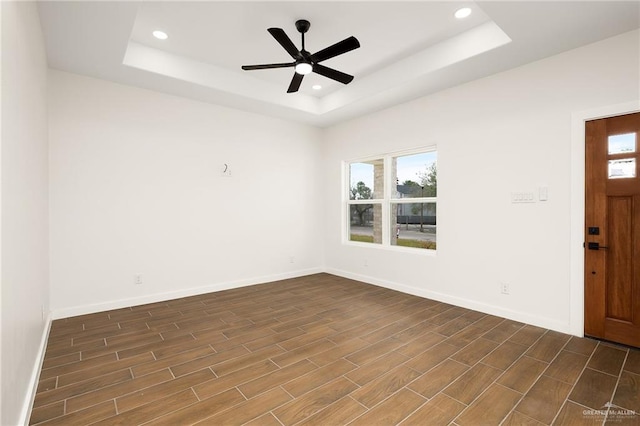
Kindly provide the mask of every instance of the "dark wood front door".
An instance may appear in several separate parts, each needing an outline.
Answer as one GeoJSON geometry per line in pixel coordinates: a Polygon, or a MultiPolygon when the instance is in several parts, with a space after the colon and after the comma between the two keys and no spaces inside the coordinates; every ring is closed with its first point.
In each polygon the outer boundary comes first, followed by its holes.
{"type": "Polygon", "coordinates": [[[616,117],[587,121],[585,132],[586,137],[585,252],[585,334],[591,336],[633,346],[640,347],[640,148],[640,112],[616,117]]]}

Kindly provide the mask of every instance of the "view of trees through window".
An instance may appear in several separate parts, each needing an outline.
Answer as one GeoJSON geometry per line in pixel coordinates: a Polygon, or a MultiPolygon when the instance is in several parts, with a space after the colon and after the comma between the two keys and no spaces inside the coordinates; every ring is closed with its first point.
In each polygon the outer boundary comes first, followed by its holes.
{"type": "Polygon", "coordinates": [[[409,155],[391,156],[370,161],[349,163],[349,198],[348,202],[349,228],[349,240],[352,241],[436,250],[437,161],[437,151],[429,151],[409,155]],[[385,178],[393,181],[388,194],[384,192],[385,178]],[[385,163],[392,173],[384,173],[385,163]],[[389,230],[384,237],[383,227],[389,230]]]}

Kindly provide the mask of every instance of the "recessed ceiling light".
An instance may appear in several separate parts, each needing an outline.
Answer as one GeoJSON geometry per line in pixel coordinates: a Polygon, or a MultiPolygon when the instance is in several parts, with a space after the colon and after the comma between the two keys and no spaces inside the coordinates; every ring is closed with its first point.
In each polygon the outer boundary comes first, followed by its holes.
{"type": "Polygon", "coordinates": [[[322,88],[322,86],[318,84],[316,84],[312,86],[312,89],[315,90],[321,90],[322,88]]]}
{"type": "Polygon", "coordinates": [[[457,10],[454,15],[456,18],[461,19],[468,17],[471,13],[472,11],[470,8],[466,7],[465,7],[457,10]]]}
{"type": "Polygon", "coordinates": [[[160,40],[166,40],[168,37],[167,33],[163,32],[165,31],[157,30],[156,30],[152,32],[152,33],[154,37],[160,40]]]}

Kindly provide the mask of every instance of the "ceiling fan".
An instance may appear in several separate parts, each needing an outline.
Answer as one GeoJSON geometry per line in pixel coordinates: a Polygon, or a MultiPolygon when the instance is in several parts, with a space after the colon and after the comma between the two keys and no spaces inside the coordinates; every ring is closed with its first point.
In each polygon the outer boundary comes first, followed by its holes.
{"type": "Polygon", "coordinates": [[[313,72],[347,85],[355,78],[353,76],[320,64],[321,62],[350,51],[360,47],[360,43],[356,38],[352,36],[332,45],[313,54],[305,50],[305,33],[309,30],[310,22],[306,20],[298,20],[295,24],[297,30],[301,33],[302,41],[302,47],[299,51],[294,44],[282,28],[268,28],[268,31],[276,40],[291,56],[294,60],[293,62],[256,65],[243,65],[242,70],[254,70],[278,68],[293,67],[295,70],[294,75],[288,88],[287,93],[297,92],[305,75],[313,72]]]}

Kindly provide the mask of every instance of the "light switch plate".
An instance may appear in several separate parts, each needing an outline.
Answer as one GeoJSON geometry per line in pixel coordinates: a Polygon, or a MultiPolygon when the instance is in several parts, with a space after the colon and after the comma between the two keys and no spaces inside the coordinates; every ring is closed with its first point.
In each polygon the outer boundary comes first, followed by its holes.
{"type": "Polygon", "coordinates": [[[533,192],[512,192],[511,195],[511,202],[514,203],[532,203],[536,202],[533,192]]]}
{"type": "Polygon", "coordinates": [[[542,201],[547,201],[548,199],[548,187],[546,186],[543,186],[539,187],[539,200],[542,201]]]}

